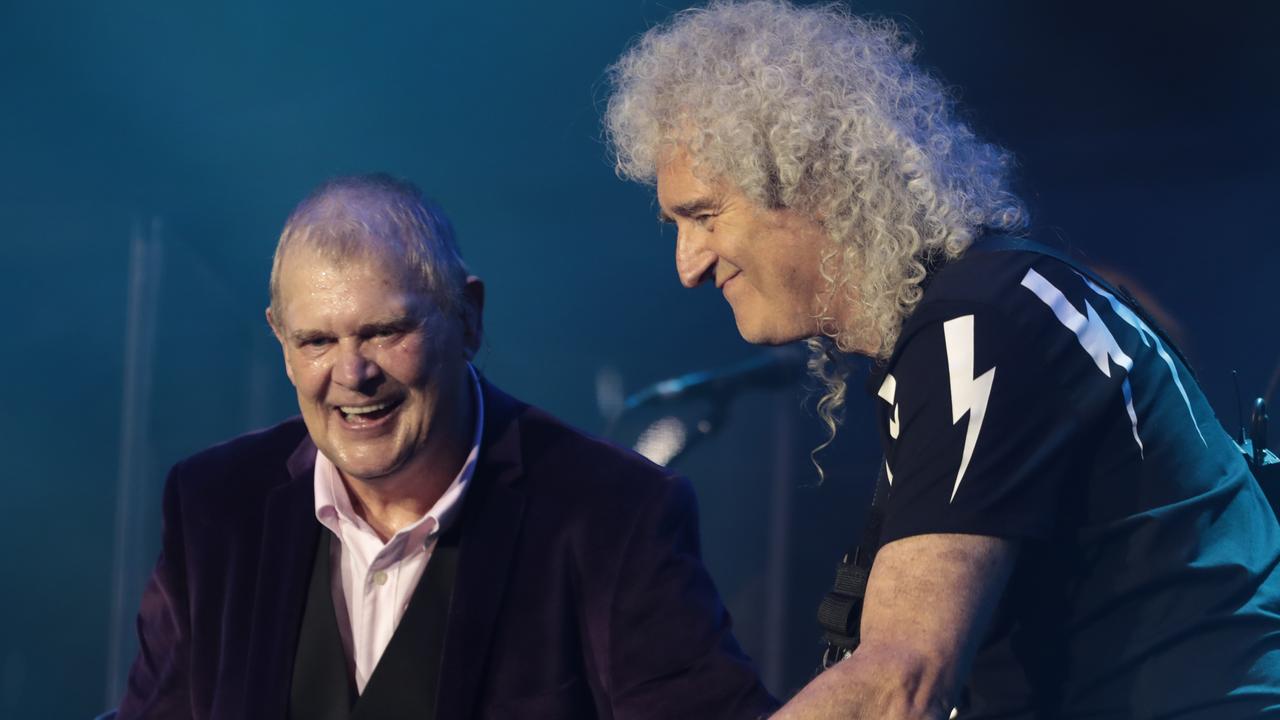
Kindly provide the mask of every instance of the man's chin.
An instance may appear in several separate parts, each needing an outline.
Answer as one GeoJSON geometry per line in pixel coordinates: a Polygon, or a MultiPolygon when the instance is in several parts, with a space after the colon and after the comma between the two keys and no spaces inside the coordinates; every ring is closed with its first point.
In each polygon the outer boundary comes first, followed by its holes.
{"type": "Polygon", "coordinates": [[[334,463],[344,478],[361,482],[368,485],[376,485],[384,481],[395,473],[398,467],[378,464],[369,464],[342,462],[344,463],[334,463]]]}
{"type": "Polygon", "coordinates": [[[367,484],[376,484],[395,474],[404,464],[399,457],[399,453],[384,450],[380,452],[373,448],[359,448],[365,452],[352,453],[353,448],[335,447],[335,454],[331,459],[344,478],[363,482],[367,484]],[[395,458],[389,462],[388,458],[395,458]]]}
{"type": "Polygon", "coordinates": [[[798,333],[787,333],[781,332],[776,328],[765,328],[745,323],[739,320],[737,326],[741,338],[750,344],[768,346],[781,346],[799,340],[804,339],[809,336],[798,333]]]}

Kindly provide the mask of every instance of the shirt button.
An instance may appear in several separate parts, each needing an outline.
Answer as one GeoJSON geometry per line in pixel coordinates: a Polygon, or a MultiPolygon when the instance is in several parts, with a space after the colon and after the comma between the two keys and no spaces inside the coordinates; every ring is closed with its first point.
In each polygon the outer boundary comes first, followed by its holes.
{"type": "Polygon", "coordinates": [[[388,574],[384,571],[380,570],[375,572],[373,576],[373,582],[377,585],[381,586],[385,584],[388,578],[388,574]]]}

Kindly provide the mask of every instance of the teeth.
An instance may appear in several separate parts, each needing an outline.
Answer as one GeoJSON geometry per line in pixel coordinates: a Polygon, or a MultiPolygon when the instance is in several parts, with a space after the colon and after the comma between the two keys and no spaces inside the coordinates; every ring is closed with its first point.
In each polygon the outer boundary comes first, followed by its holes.
{"type": "Polygon", "coordinates": [[[375,412],[389,407],[391,403],[387,402],[374,405],[364,406],[339,406],[339,410],[345,414],[350,415],[361,415],[375,412]]]}

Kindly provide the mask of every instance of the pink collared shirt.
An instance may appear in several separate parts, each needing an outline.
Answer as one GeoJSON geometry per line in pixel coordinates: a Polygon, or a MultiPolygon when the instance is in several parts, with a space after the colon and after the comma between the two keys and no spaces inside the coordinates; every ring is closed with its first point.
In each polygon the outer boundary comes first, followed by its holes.
{"type": "Polygon", "coordinates": [[[470,452],[454,480],[428,512],[412,524],[400,530],[384,544],[375,531],[355,513],[345,486],[334,464],[321,453],[317,453],[314,476],[315,512],[317,520],[332,532],[337,541],[331,544],[332,595],[348,664],[361,694],[396,629],[424,572],[439,534],[448,528],[458,511],[476,465],[482,436],[484,411],[481,387],[474,368],[469,366],[476,406],[475,424],[470,452]]]}

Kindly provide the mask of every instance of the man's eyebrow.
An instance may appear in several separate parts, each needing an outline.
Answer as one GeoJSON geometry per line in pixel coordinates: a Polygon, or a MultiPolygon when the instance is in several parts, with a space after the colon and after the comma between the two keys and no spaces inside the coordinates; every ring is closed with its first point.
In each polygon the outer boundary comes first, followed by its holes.
{"type": "Polygon", "coordinates": [[[660,209],[659,220],[663,222],[674,222],[673,216],[684,217],[692,217],[717,208],[718,202],[713,198],[705,197],[692,200],[672,207],[670,211],[660,209]]]}
{"type": "Polygon", "coordinates": [[[289,332],[289,337],[294,344],[304,344],[311,341],[330,337],[330,334],[316,330],[297,330],[289,332]]]}
{"type": "MultiPolygon", "coordinates": [[[[423,320],[406,314],[405,316],[382,321],[362,324],[356,333],[362,337],[369,337],[381,334],[391,334],[411,331],[422,325],[423,320]]],[[[333,334],[325,331],[317,330],[294,330],[287,335],[294,344],[304,344],[311,341],[333,338],[333,334]]]]}
{"type": "Polygon", "coordinates": [[[401,333],[415,329],[422,324],[422,320],[409,315],[382,321],[364,324],[360,326],[358,331],[361,336],[368,336],[386,333],[401,333]]]}

